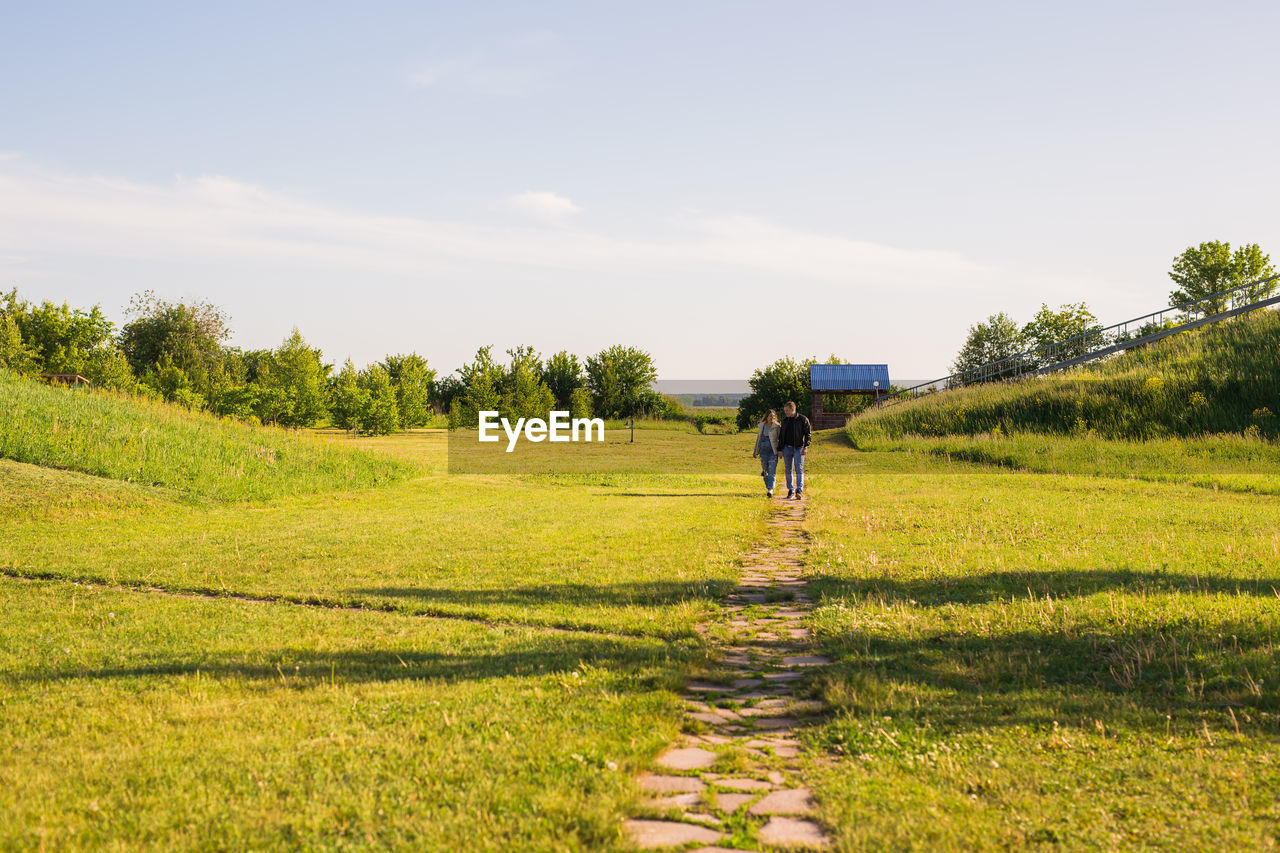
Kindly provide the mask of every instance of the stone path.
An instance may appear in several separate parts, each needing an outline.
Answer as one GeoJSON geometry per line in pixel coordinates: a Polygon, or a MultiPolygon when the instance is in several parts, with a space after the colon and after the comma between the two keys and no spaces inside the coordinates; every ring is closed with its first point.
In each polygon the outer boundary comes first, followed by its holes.
{"type": "Polygon", "coordinates": [[[702,853],[730,849],[717,844],[733,844],[735,849],[823,849],[831,842],[813,816],[811,793],[797,782],[800,743],[792,736],[807,718],[824,712],[823,703],[806,698],[805,674],[830,661],[811,652],[812,635],[802,622],[812,606],[802,574],[804,502],[776,500],[770,523],[781,540],[777,548],[759,544],[747,560],[739,585],[724,603],[729,622],[699,628],[717,638],[727,631],[722,679],[689,684],[684,697],[688,710],[685,734],[658,757],[656,769],[637,780],[646,795],[645,813],[625,822],[626,831],[640,848],[653,849],[693,846],[702,853]]]}

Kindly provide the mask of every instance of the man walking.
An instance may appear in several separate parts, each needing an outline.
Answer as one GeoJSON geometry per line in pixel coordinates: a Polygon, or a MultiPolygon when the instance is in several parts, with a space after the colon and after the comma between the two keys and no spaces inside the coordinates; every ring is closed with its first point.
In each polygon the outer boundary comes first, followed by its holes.
{"type": "Polygon", "coordinates": [[[785,465],[785,474],[788,491],[787,498],[801,499],[804,485],[804,458],[811,440],[812,429],[809,419],[802,414],[797,414],[795,402],[788,401],[784,407],[784,418],[780,426],[779,441],[785,465]],[[793,485],[793,468],[795,473],[794,488],[793,485]]]}

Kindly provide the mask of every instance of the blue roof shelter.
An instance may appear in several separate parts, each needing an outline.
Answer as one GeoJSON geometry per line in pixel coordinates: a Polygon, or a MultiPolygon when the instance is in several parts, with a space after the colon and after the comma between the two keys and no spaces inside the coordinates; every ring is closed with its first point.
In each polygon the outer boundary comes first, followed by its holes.
{"type": "Polygon", "coordinates": [[[815,429],[828,429],[843,426],[849,417],[849,412],[823,412],[823,396],[841,396],[850,395],[869,396],[878,399],[889,394],[890,378],[887,364],[815,364],[810,366],[811,415],[810,419],[815,429]]]}

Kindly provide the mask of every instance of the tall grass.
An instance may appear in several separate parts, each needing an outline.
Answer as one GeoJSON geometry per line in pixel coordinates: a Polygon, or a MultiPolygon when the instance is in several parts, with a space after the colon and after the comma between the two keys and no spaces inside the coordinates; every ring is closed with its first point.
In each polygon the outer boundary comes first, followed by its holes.
{"type": "Polygon", "coordinates": [[[873,410],[852,420],[846,430],[856,445],[909,435],[931,436],[1024,433],[1094,436],[1115,439],[1147,439],[1229,432],[1274,439],[1280,427],[1280,312],[1264,311],[1194,331],[1183,333],[1089,367],[1018,382],[982,385],[945,392],[882,410],[873,410]]]}
{"type": "Polygon", "coordinates": [[[340,488],[361,488],[404,478],[415,469],[408,463],[273,427],[260,427],[223,420],[166,404],[103,393],[46,386],[0,369],[0,458],[173,489],[190,495],[227,501],[254,500],[340,488]]]}

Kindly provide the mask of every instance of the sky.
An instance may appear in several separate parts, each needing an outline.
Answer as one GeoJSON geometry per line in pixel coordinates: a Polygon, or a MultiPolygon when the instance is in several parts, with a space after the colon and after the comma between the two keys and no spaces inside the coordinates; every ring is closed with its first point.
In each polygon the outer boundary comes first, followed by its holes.
{"type": "Polygon", "coordinates": [[[333,362],[369,363],[393,352],[418,352],[446,373],[487,345],[589,354],[619,342],[649,350],[663,379],[738,379],[784,355],[888,363],[892,377],[942,376],[971,324],[1002,310],[1025,323],[1042,303],[1086,302],[1103,322],[1117,322],[1166,305],[1171,259],[1187,247],[1214,238],[1280,252],[1278,92],[1280,5],[1272,3],[802,3],[702,2],[266,3],[0,3],[0,289],[80,307],[98,304],[118,323],[133,293],[212,301],[230,314],[238,347],[275,347],[295,326],[333,362]]]}

